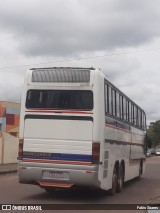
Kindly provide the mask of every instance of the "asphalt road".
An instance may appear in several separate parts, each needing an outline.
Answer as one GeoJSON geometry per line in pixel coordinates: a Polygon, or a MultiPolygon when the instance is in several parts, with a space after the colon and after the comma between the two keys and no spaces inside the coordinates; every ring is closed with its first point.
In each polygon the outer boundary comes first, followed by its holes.
{"type": "MultiPolygon", "coordinates": [[[[160,157],[152,157],[147,159],[146,168],[145,174],[141,178],[140,180],[133,180],[126,183],[124,189],[121,193],[118,193],[114,196],[110,196],[101,192],[100,190],[87,189],[77,188],[79,189],[56,190],[53,194],[49,194],[44,190],[37,186],[19,184],[17,174],[12,174],[0,175],[0,204],[72,204],[76,203],[81,204],[138,204],[142,203],[143,204],[147,204],[160,203],[160,157]]],[[[94,211],[90,210],[86,210],[88,211],[82,210],[84,211],[72,211],[78,213],[78,212],[89,213],[94,211]]],[[[104,211],[97,210],[93,212],[106,212],[104,211]]],[[[131,211],[118,211],[121,212],[133,212],[131,211]]],[[[72,212],[68,210],[69,211],[59,211],[62,212],[72,212]]],[[[116,211],[107,211],[109,212],[118,212],[116,211]]],[[[143,212],[141,211],[135,211],[138,212],[143,212]]]]}

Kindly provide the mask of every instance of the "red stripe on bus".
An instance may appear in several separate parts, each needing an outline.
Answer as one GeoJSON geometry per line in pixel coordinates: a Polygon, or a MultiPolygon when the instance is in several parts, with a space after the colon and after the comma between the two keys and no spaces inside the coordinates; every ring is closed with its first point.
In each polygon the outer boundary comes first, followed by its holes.
{"type": "Polygon", "coordinates": [[[119,130],[124,131],[128,133],[133,134],[128,130],[127,130],[117,127],[110,125],[109,126],[108,124],[104,126],[107,127],[119,130]]]}
{"type": "Polygon", "coordinates": [[[45,182],[42,182],[38,181],[39,185],[42,186],[55,187],[69,188],[72,186],[74,185],[72,184],[57,183],[45,182]]]}
{"type": "Polygon", "coordinates": [[[67,114],[94,114],[92,112],[88,112],[78,111],[60,111],[46,110],[26,110],[25,112],[30,113],[34,112],[32,113],[57,113],[64,114],[62,113],[67,114]]]}
{"type": "Polygon", "coordinates": [[[26,162],[33,162],[46,163],[61,164],[66,164],[81,165],[90,165],[93,163],[89,162],[85,162],[73,161],[63,161],[49,160],[45,160],[33,159],[23,158],[23,160],[21,161],[26,162]]]}

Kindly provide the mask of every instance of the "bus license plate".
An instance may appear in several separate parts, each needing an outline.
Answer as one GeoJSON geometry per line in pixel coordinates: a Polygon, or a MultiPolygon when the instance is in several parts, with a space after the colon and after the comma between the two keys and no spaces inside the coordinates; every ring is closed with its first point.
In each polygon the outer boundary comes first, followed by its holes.
{"type": "Polygon", "coordinates": [[[49,175],[51,178],[63,178],[63,172],[50,172],[49,175]]]}

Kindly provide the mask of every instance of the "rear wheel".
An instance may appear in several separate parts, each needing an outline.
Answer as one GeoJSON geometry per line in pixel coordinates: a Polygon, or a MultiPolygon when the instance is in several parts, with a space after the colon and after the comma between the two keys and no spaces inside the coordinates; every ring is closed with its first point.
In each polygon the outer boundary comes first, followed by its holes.
{"type": "Polygon", "coordinates": [[[143,160],[141,160],[139,164],[139,169],[138,176],[136,178],[138,181],[140,179],[142,174],[143,174],[143,160]]]}
{"type": "Polygon", "coordinates": [[[110,196],[111,195],[114,195],[116,193],[118,181],[118,176],[117,171],[115,166],[114,168],[112,178],[112,187],[109,191],[110,196]]]}
{"type": "Polygon", "coordinates": [[[143,172],[143,160],[140,161],[139,170],[139,176],[138,177],[140,178],[143,172]]]}
{"type": "Polygon", "coordinates": [[[120,163],[118,175],[117,188],[117,192],[121,192],[123,190],[124,184],[124,171],[122,166],[120,163]]]}

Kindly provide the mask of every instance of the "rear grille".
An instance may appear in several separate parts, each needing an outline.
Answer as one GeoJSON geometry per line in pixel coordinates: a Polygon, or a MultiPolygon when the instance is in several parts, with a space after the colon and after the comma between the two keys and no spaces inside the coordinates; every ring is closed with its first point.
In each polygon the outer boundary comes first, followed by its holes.
{"type": "Polygon", "coordinates": [[[90,82],[90,69],[86,69],[82,68],[83,69],[73,68],[58,68],[40,69],[36,68],[38,69],[33,69],[32,76],[32,82],[53,82],[68,83],[70,82],[75,83],[79,83],[83,82],[85,83],[90,82]]]}

